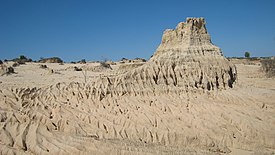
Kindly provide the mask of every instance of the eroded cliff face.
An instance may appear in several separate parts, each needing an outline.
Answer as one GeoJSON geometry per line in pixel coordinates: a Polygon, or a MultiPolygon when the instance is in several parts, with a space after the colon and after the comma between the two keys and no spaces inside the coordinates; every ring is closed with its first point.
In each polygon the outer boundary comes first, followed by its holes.
{"type": "Polygon", "coordinates": [[[183,93],[212,91],[222,89],[232,88],[237,78],[237,71],[235,66],[231,64],[222,54],[221,49],[211,43],[210,35],[207,32],[205,25],[205,20],[202,18],[187,18],[187,21],[179,23],[175,30],[166,30],[163,35],[161,43],[151,59],[147,63],[142,66],[117,77],[113,79],[108,79],[109,82],[103,84],[111,87],[109,93],[128,94],[149,94],[176,93],[183,93]]]}
{"type": "MultiPolygon", "coordinates": [[[[163,35],[162,42],[151,59],[151,62],[158,64],[162,66],[172,66],[176,73],[187,76],[188,80],[189,86],[197,88],[205,88],[209,90],[218,89],[225,89],[228,87],[232,88],[235,81],[237,77],[236,67],[229,62],[223,55],[221,51],[217,46],[213,45],[211,41],[210,36],[207,32],[204,18],[187,18],[186,22],[182,22],[178,24],[175,30],[166,30],[163,35]]],[[[181,79],[187,80],[185,77],[181,79]]],[[[178,78],[177,81],[181,81],[178,78]]]]}
{"type": "MultiPolygon", "coordinates": [[[[188,18],[187,17],[186,22],[180,22],[177,26],[175,30],[171,29],[169,29],[165,30],[163,34],[162,41],[155,55],[158,55],[162,53],[166,53],[164,52],[171,49],[184,49],[188,52],[188,49],[199,49],[203,48],[205,50],[212,47],[213,49],[218,48],[212,44],[211,41],[210,36],[207,32],[204,18],[188,18]]],[[[212,57],[214,55],[221,55],[221,52],[218,52],[218,49],[216,49],[217,53],[212,53],[212,57]]]]}
{"type": "Polygon", "coordinates": [[[175,30],[166,30],[163,35],[162,42],[151,59],[151,63],[155,63],[159,68],[163,68],[163,66],[171,67],[174,73],[173,79],[174,83],[181,83],[187,87],[207,89],[208,90],[232,88],[235,81],[237,77],[237,71],[235,66],[231,64],[223,55],[221,51],[217,46],[213,45],[211,41],[210,36],[207,32],[204,18],[187,18],[186,22],[182,22],[178,24],[175,30]]]}

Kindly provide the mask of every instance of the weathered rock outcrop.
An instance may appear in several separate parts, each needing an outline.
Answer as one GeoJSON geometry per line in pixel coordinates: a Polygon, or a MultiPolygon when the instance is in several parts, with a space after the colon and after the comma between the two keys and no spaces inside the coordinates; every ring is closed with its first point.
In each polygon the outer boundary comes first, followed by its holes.
{"type": "Polygon", "coordinates": [[[162,41],[160,45],[153,56],[148,62],[141,66],[117,77],[105,80],[100,79],[100,88],[105,88],[99,93],[105,96],[109,94],[114,95],[135,94],[133,95],[144,94],[148,94],[177,93],[184,92],[184,93],[200,91],[210,91],[222,89],[232,88],[237,76],[237,71],[235,66],[231,64],[222,54],[221,50],[211,42],[210,36],[207,32],[205,25],[205,20],[202,18],[187,18],[188,21],[179,23],[175,30],[166,30],[163,35],[162,41]]]}
{"type": "Polygon", "coordinates": [[[154,76],[155,83],[162,83],[169,80],[168,84],[172,83],[176,86],[182,87],[183,86],[195,88],[200,88],[209,90],[220,89],[225,89],[228,87],[232,88],[235,81],[237,77],[237,71],[235,66],[231,64],[223,55],[221,51],[217,46],[213,45],[211,41],[210,36],[207,32],[204,18],[187,18],[187,22],[182,22],[178,24],[175,30],[166,30],[163,35],[162,42],[153,56],[150,61],[156,67],[157,65],[157,72],[154,76]],[[156,74],[159,72],[163,72],[160,75],[156,74]]]}

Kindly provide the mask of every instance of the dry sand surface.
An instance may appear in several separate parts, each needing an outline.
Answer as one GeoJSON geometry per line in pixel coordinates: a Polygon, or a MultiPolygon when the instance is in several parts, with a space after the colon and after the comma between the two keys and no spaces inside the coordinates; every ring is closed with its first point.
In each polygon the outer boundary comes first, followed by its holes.
{"type": "MultiPolygon", "coordinates": [[[[14,152],[18,154],[66,154],[70,153],[107,154],[213,154],[225,152],[233,154],[258,154],[265,153],[270,154],[274,153],[275,125],[275,80],[271,78],[266,78],[260,69],[260,65],[237,65],[239,75],[236,86],[232,89],[218,91],[213,95],[199,94],[191,96],[169,94],[158,96],[138,96],[116,97],[110,98],[105,101],[96,103],[85,94],[83,82],[84,78],[82,72],[68,71],[64,69],[76,64],[46,64],[58,73],[50,74],[47,69],[41,69],[37,63],[28,63],[15,68],[16,74],[0,77],[1,131],[0,149],[2,154],[10,154],[14,152]],[[33,101],[25,101],[26,95],[34,97],[33,101]],[[32,96],[36,92],[38,97],[32,96]]],[[[110,75],[112,72],[87,72],[88,79],[110,75]]],[[[85,64],[89,66],[98,64],[85,64]]]]}
{"type": "Polygon", "coordinates": [[[75,64],[55,64],[47,63],[48,69],[40,68],[40,63],[29,63],[15,67],[15,74],[0,76],[0,154],[136,154],[251,154],[275,154],[275,78],[266,78],[259,65],[232,64],[223,57],[218,47],[212,45],[204,25],[204,19],[191,18],[185,23],[180,23],[175,30],[165,30],[161,44],[152,58],[147,63],[111,65],[112,69],[98,67],[99,63],[75,64]],[[74,66],[87,70],[85,83],[83,72],[73,70],[74,66]]]}

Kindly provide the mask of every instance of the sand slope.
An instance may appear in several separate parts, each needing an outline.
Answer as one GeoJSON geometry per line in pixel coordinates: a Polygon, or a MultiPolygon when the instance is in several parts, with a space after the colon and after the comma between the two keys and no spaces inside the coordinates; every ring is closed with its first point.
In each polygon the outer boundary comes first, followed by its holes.
{"type": "MultiPolygon", "coordinates": [[[[91,85],[87,84],[74,82],[70,83],[60,83],[46,87],[31,87],[32,83],[28,86],[21,87],[22,82],[29,83],[23,79],[34,75],[21,72],[19,67],[16,74],[1,78],[0,102],[1,106],[1,128],[0,132],[1,138],[1,154],[23,153],[30,154],[50,154],[87,153],[106,154],[127,153],[154,154],[158,153],[169,154],[173,153],[178,154],[186,153],[195,154],[230,152],[230,148],[234,148],[246,150],[271,153],[274,151],[275,137],[274,129],[275,125],[275,110],[274,79],[267,79],[260,71],[260,66],[246,65],[237,65],[239,73],[238,84],[232,89],[218,91],[214,94],[197,93],[193,94],[180,94],[168,93],[160,96],[134,95],[113,96],[109,98],[105,98],[100,101],[92,95],[91,85]],[[14,76],[23,75],[22,81],[14,84],[11,88],[4,84],[13,81],[14,76]]],[[[34,64],[26,64],[25,68],[32,68],[34,64]]]]}

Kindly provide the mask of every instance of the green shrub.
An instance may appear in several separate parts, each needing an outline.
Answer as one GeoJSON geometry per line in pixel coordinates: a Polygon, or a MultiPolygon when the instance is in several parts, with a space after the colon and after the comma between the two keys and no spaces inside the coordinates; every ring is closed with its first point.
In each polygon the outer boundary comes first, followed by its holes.
{"type": "Polygon", "coordinates": [[[250,58],[250,52],[245,52],[245,58],[250,58]]]}
{"type": "Polygon", "coordinates": [[[25,57],[24,55],[20,55],[19,58],[12,59],[12,61],[17,62],[19,64],[25,64],[27,62],[32,62],[32,59],[30,58],[25,57]]]}
{"type": "Polygon", "coordinates": [[[77,62],[81,64],[86,64],[86,60],[84,59],[81,60],[77,62]]]}
{"type": "Polygon", "coordinates": [[[24,55],[20,55],[19,58],[21,60],[26,60],[27,59],[24,55]]]}

